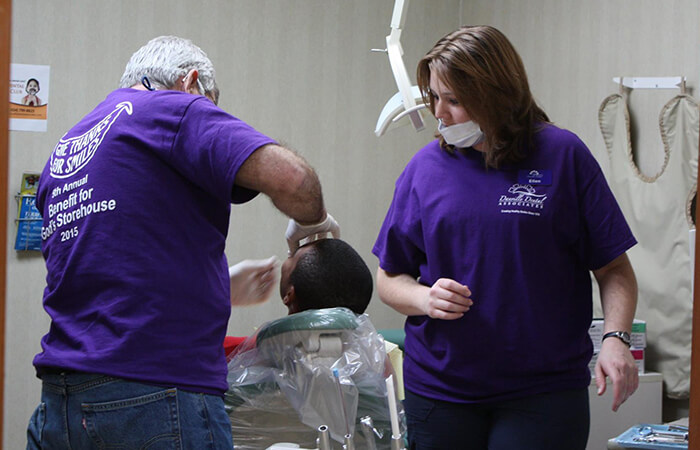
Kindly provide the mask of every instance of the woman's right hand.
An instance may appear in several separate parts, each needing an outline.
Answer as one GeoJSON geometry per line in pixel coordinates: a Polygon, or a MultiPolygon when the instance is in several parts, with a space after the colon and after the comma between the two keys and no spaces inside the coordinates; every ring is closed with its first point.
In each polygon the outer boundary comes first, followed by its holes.
{"type": "Polygon", "coordinates": [[[377,271],[377,285],[379,297],[383,302],[399,312],[408,316],[421,316],[426,315],[431,318],[445,320],[459,319],[469,310],[473,303],[470,297],[472,293],[468,287],[452,279],[446,278],[439,279],[431,286],[420,284],[415,277],[405,273],[393,273],[384,271],[380,266],[377,271]]]}
{"type": "Polygon", "coordinates": [[[461,318],[469,309],[474,304],[470,297],[472,293],[467,286],[448,278],[441,278],[436,281],[429,290],[429,294],[425,306],[425,314],[433,319],[452,320],[461,318]]]}

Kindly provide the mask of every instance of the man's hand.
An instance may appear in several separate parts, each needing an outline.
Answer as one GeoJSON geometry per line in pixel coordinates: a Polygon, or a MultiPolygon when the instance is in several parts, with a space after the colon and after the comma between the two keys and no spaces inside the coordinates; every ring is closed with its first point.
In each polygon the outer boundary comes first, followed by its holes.
{"type": "Polygon", "coordinates": [[[608,338],[603,341],[595,368],[595,378],[599,396],[604,394],[606,390],[606,377],[610,377],[613,387],[613,399],[612,410],[617,411],[621,404],[625,402],[636,390],[639,382],[638,373],[638,369],[630,350],[625,343],[616,338],[608,338]]]}
{"type": "Polygon", "coordinates": [[[468,287],[454,280],[446,278],[441,278],[435,282],[430,289],[425,309],[425,314],[430,317],[435,319],[452,320],[461,318],[470,308],[473,304],[471,297],[471,292],[468,287]]]}
{"type": "Polygon", "coordinates": [[[250,305],[264,302],[268,300],[277,284],[278,278],[278,268],[279,262],[276,256],[263,260],[244,260],[233,266],[229,267],[229,273],[231,294],[230,298],[232,306],[237,306],[250,305]]]}
{"type": "Polygon", "coordinates": [[[340,238],[340,229],[338,224],[330,214],[326,214],[325,219],[317,224],[309,224],[303,225],[293,219],[290,218],[286,232],[286,238],[289,249],[289,256],[293,255],[300,246],[315,240],[326,238],[328,233],[331,233],[332,237],[337,239],[340,238]]]}

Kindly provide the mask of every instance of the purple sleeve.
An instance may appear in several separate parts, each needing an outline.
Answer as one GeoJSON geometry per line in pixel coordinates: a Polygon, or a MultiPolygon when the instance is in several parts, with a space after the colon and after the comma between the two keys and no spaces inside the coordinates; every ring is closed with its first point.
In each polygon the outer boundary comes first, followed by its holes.
{"type": "Polygon", "coordinates": [[[412,182],[413,175],[409,166],[397,180],[393,199],[386,216],[372,251],[378,257],[380,267],[390,273],[404,273],[418,278],[420,266],[425,263],[426,259],[422,236],[422,225],[420,215],[420,206],[412,182]]]}
{"type": "Polygon", "coordinates": [[[588,149],[582,144],[583,149],[577,152],[576,170],[579,198],[578,198],[582,220],[583,245],[585,246],[584,257],[589,269],[596,270],[606,265],[625,252],[637,243],[609,186],[599,165],[588,149]]]}
{"type": "Polygon", "coordinates": [[[208,193],[234,203],[242,203],[251,199],[257,195],[256,191],[235,186],[235,178],[241,166],[254,151],[267,144],[275,144],[274,140],[258,132],[248,124],[222,110],[205,98],[199,98],[190,104],[181,121],[171,154],[171,162],[183,175],[208,193]]]}

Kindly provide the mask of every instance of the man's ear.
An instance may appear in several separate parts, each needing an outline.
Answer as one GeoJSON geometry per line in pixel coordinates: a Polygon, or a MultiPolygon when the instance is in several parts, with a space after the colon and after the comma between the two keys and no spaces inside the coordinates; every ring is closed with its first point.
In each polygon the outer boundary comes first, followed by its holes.
{"type": "Polygon", "coordinates": [[[183,90],[189,93],[200,94],[197,84],[198,76],[198,71],[195,69],[191,69],[185,76],[182,81],[183,85],[183,90]]]}
{"type": "Polygon", "coordinates": [[[290,285],[282,300],[285,305],[288,309],[288,314],[293,314],[298,312],[298,307],[296,293],[293,285],[290,285]]]}

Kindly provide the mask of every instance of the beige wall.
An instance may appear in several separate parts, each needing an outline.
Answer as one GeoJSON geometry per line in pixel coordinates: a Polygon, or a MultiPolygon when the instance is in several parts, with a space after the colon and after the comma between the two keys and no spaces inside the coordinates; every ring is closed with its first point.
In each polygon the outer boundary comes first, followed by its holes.
{"type": "MultiPolygon", "coordinates": [[[[690,95],[697,97],[700,78],[700,26],[700,9],[696,0],[672,0],[660,2],[653,0],[541,0],[524,2],[516,0],[482,0],[478,1],[463,1],[462,23],[467,24],[488,24],[498,27],[508,36],[517,48],[527,68],[532,92],[554,122],[577,133],[603,163],[607,157],[597,121],[597,111],[603,99],[619,89],[611,78],[622,76],[662,77],[667,76],[686,76],[690,95]]],[[[663,159],[657,119],[661,104],[644,106],[655,109],[644,116],[653,116],[649,127],[654,129],[656,141],[650,141],[648,146],[641,145],[639,159],[643,170],[652,171],[663,159]]],[[[678,91],[672,90],[657,94],[667,100],[678,91]]],[[[631,92],[631,101],[635,102],[644,94],[631,92]]]]}
{"type": "MultiPolygon", "coordinates": [[[[51,98],[47,133],[11,132],[10,188],[17,188],[22,171],[40,170],[60,135],[114,88],[130,54],[154,35],[175,34],[190,38],[208,52],[217,69],[223,108],[299,151],[320,173],[328,209],[341,222],[343,237],[358,249],[374,272],[377,259],[369,252],[392,194],[394,180],[416,149],[431,139],[434,121],[420,134],[407,127],[393,130],[380,139],[372,133],[381,107],[396,89],[385,54],[371,53],[369,48],[383,48],[393,8],[392,0],[207,0],[197,3],[167,1],[22,0],[13,2],[12,63],[51,65],[51,98]]],[[[412,78],[416,61],[437,39],[460,24],[493,24],[507,33],[523,56],[535,95],[555,122],[578,133],[596,154],[604,150],[595,119],[599,102],[615,89],[610,78],[621,75],[646,76],[685,75],[694,90],[698,82],[699,13],[695,0],[656,1],[650,0],[474,0],[411,0],[402,39],[405,61],[412,78]]],[[[4,448],[23,448],[26,423],[39,398],[39,386],[30,364],[49,322],[40,305],[45,273],[41,256],[20,254],[10,249],[7,254],[8,270],[4,448]]],[[[234,209],[227,251],[230,260],[285,255],[285,219],[264,197],[234,209]]],[[[254,325],[285,313],[275,298],[267,304],[233,311],[229,334],[248,334],[254,325]]],[[[377,328],[401,326],[402,318],[374,298],[368,311],[377,328]]],[[[11,198],[7,242],[13,242],[16,205],[11,198]]],[[[144,189],[157,189],[145,180],[144,189]]]]}

